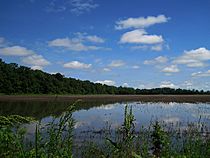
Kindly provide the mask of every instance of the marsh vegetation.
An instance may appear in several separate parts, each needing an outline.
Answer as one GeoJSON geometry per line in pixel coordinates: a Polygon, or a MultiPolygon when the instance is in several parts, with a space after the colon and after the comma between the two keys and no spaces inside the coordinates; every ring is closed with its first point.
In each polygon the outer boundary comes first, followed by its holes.
{"type": "Polygon", "coordinates": [[[53,117],[48,123],[43,123],[30,117],[23,117],[16,115],[1,116],[0,121],[1,130],[0,131],[0,157],[91,157],[89,158],[100,157],[104,158],[107,157],[129,157],[139,158],[158,157],[205,157],[210,157],[210,135],[208,126],[200,121],[192,123],[188,123],[184,128],[181,125],[167,124],[163,121],[151,121],[149,125],[137,128],[136,123],[137,116],[134,115],[132,105],[127,105],[124,107],[124,111],[122,123],[119,127],[111,128],[109,121],[107,126],[98,131],[92,132],[92,135],[89,135],[90,139],[82,141],[82,143],[78,143],[75,139],[75,132],[77,122],[74,118],[75,105],[69,107],[58,117],[53,117]],[[27,137],[27,130],[24,126],[24,124],[32,123],[35,127],[33,133],[34,133],[33,137],[27,137]],[[99,134],[100,141],[95,139],[99,134]]]}

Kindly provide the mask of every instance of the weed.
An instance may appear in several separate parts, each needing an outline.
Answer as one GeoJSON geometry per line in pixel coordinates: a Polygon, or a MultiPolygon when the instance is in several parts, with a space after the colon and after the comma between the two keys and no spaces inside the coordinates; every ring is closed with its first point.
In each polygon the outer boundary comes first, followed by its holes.
{"type": "Polygon", "coordinates": [[[43,158],[48,157],[46,158],[63,157],[73,157],[72,148],[72,137],[73,137],[72,133],[74,125],[74,121],[72,117],[72,114],[74,110],[74,106],[70,106],[61,116],[58,120],[54,119],[51,123],[43,127],[42,127],[40,123],[36,123],[35,135],[35,139],[31,146],[27,145],[24,140],[26,132],[25,128],[21,127],[21,123],[28,123],[35,120],[31,118],[14,115],[6,117],[2,116],[1,117],[0,143],[0,157],[5,157],[11,158],[9,157],[17,158],[15,157],[28,158],[33,158],[31,157],[39,158],[43,158]]]}

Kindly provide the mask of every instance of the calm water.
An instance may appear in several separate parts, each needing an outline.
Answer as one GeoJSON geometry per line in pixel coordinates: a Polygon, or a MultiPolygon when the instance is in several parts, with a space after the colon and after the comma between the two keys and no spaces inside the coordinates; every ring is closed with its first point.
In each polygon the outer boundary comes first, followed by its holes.
{"type": "MultiPolygon", "coordinates": [[[[91,134],[96,135],[103,129],[115,129],[121,126],[123,122],[124,114],[124,109],[125,105],[132,106],[134,115],[136,119],[135,123],[137,131],[141,126],[146,127],[156,120],[163,122],[167,124],[179,125],[179,127],[185,127],[188,123],[193,122],[201,122],[206,124],[209,129],[210,125],[210,103],[173,103],[175,102],[167,103],[151,103],[131,102],[129,103],[84,103],[77,106],[76,110],[73,114],[73,118],[74,118],[76,122],[74,132],[74,137],[79,140],[85,140],[87,137],[90,138],[91,134]]],[[[58,118],[61,113],[68,107],[69,103],[35,102],[21,102],[17,103],[11,102],[0,102],[0,114],[3,115],[13,114],[17,114],[25,116],[31,116],[35,117],[40,120],[42,124],[48,123],[54,118],[58,118]]],[[[33,135],[35,128],[35,124],[29,124],[31,125],[26,125],[29,135],[33,135]]]]}

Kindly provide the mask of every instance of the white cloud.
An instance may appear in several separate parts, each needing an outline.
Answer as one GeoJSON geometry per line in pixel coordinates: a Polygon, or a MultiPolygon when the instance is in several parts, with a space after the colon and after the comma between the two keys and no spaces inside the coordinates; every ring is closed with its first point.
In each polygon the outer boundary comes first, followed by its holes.
{"type": "Polygon", "coordinates": [[[63,66],[64,68],[77,69],[88,69],[93,65],[89,64],[82,63],[78,61],[72,61],[67,63],[66,62],[63,66]]]}
{"type": "Polygon", "coordinates": [[[18,46],[10,46],[12,47],[8,47],[2,48],[0,50],[0,55],[9,56],[25,56],[33,54],[35,54],[33,51],[28,49],[24,47],[18,46]]]}
{"type": "Polygon", "coordinates": [[[203,67],[207,65],[205,62],[206,61],[210,60],[210,50],[209,50],[205,48],[199,48],[197,49],[188,51],[184,51],[184,54],[181,56],[176,58],[173,62],[173,63],[178,64],[184,64],[189,67],[203,67]]]}
{"type": "Polygon", "coordinates": [[[186,81],[183,83],[187,86],[192,86],[193,85],[191,81],[186,81]]]}
{"type": "Polygon", "coordinates": [[[105,80],[103,81],[97,81],[94,83],[106,84],[104,85],[114,86],[116,84],[115,81],[109,80],[105,80]]]}
{"type": "Polygon", "coordinates": [[[32,54],[34,55],[32,55],[25,57],[22,58],[22,62],[26,64],[36,66],[37,67],[38,66],[42,66],[40,67],[45,66],[46,66],[50,64],[50,62],[45,59],[44,59],[42,55],[32,54]]]}
{"type": "Polygon", "coordinates": [[[123,34],[120,40],[120,43],[127,43],[144,44],[155,44],[164,42],[164,41],[161,35],[160,36],[156,35],[148,35],[146,31],[142,29],[138,29],[136,30],[132,30],[134,31],[127,32],[123,34]]]}
{"type": "Polygon", "coordinates": [[[0,38],[0,47],[5,47],[6,46],[6,42],[5,38],[1,37],[0,38]]]}
{"type": "Polygon", "coordinates": [[[137,65],[135,65],[131,67],[134,69],[139,69],[141,67],[137,65]]]}
{"type": "MultiPolygon", "coordinates": [[[[46,66],[50,64],[49,60],[48,62],[42,55],[35,54],[37,53],[32,50],[30,50],[24,47],[18,46],[12,46],[8,47],[5,47],[0,49],[0,55],[8,56],[12,56],[21,57],[22,64],[23,63],[31,66],[32,69],[37,69],[42,70],[44,66],[46,66]]],[[[0,43],[2,39],[3,43],[5,40],[0,38],[0,43]]]]}
{"type": "Polygon", "coordinates": [[[164,47],[160,44],[158,45],[151,46],[151,50],[156,51],[161,51],[163,48],[164,47]]]}
{"type": "Polygon", "coordinates": [[[209,70],[205,72],[200,72],[192,73],[191,75],[194,77],[210,77],[210,70],[209,70]]]}
{"type": "Polygon", "coordinates": [[[54,13],[58,12],[62,12],[67,10],[68,8],[69,10],[70,5],[68,4],[66,0],[62,1],[58,0],[51,0],[47,7],[46,6],[46,11],[49,12],[56,12],[54,13]]]}
{"type": "Polygon", "coordinates": [[[159,56],[154,59],[150,60],[145,60],[144,63],[145,65],[149,65],[162,64],[166,63],[168,60],[168,58],[163,56],[159,56]]]}
{"type": "Polygon", "coordinates": [[[137,29],[135,28],[143,28],[151,26],[155,24],[162,23],[168,22],[167,21],[171,18],[167,18],[165,15],[158,15],[157,17],[153,16],[149,16],[145,18],[146,17],[133,18],[129,18],[125,20],[121,20],[116,22],[117,25],[114,27],[119,30],[124,29],[133,28],[137,29]]]}
{"type": "Polygon", "coordinates": [[[87,36],[85,37],[88,41],[98,43],[104,43],[105,41],[105,40],[95,35],[93,36],[87,36]]]}
{"type": "Polygon", "coordinates": [[[169,73],[176,73],[180,71],[177,66],[178,65],[170,65],[172,66],[165,67],[162,71],[162,72],[169,73]]]}
{"type": "Polygon", "coordinates": [[[142,50],[147,51],[145,50],[157,51],[161,51],[163,49],[163,45],[162,44],[159,44],[155,45],[139,45],[131,47],[132,50],[142,50]]]}
{"type": "Polygon", "coordinates": [[[105,49],[105,48],[97,46],[86,44],[84,44],[88,42],[95,43],[104,43],[105,40],[95,35],[88,35],[85,33],[81,33],[79,32],[74,34],[77,36],[74,38],[59,38],[48,42],[49,47],[50,46],[57,47],[61,47],[65,48],[69,50],[76,51],[90,51],[94,50],[105,49]]]}
{"type": "Polygon", "coordinates": [[[131,47],[131,49],[135,50],[138,49],[156,51],[161,51],[163,48],[163,44],[164,40],[162,36],[153,34],[152,35],[148,34],[145,30],[145,28],[155,24],[168,22],[167,21],[171,18],[168,18],[164,15],[158,15],[157,17],[153,16],[134,18],[129,18],[125,20],[121,20],[117,22],[115,28],[119,30],[124,29],[130,29],[128,28],[135,29],[135,30],[130,31],[123,34],[121,37],[119,42],[122,43],[141,44],[141,45],[131,47]]]}
{"type": "Polygon", "coordinates": [[[189,67],[204,67],[208,65],[202,62],[196,61],[195,62],[189,63],[186,65],[189,67]]]}
{"type": "Polygon", "coordinates": [[[98,7],[99,5],[93,2],[93,0],[61,0],[63,1],[59,0],[51,0],[46,9],[47,12],[60,12],[69,11],[74,14],[76,15],[80,15],[90,11],[98,7]]]}
{"type": "Polygon", "coordinates": [[[88,35],[88,34],[84,32],[85,33],[80,32],[76,32],[75,35],[76,37],[71,39],[74,41],[81,42],[86,42],[99,43],[103,43],[106,41],[104,39],[95,35],[88,35]]]}
{"type": "Polygon", "coordinates": [[[73,8],[72,7],[71,12],[77,15],[83,14],[83,13],[91,11],[93,9],[97,8],[99,5],[93,2],[93,0],[71,0],[71,4],[73,8]]]}
{"type": "Polygon", "coordinates": [[[31,69],[36,70],[42,70],[44,68],[41,66],[32,66],[31,69]]]}
{"type": "Polygon", "coordinates": [[[127,83],[123,83],[122,87],[129,87],[129,84],[127,83]]]}
{"type": "Polygon", "coordinates": [[[66,48],[73,51],[88,51],[101,49],[101,47],[93,46],[87,46],[80,42],[71,40],[72,39],[66,38],[62,38],[64,39],[56,39],[52,41],[49,42],[49,46],[60,47],[66,48]]]}
{"type": "Polygon", "coordinates": [[[112,67],[120,67],[125,65],[125,62],[121,60],[114,60],[107,66],[112,67]]]}
{"type": "Polygon", "coordinates": [[[109,68],[103,68],[103,71],[108,72],[112,70],[109,68]]]}
{"type": "Polygon", "coordinates": [[[192,81],[186,80],[188,81],[183,81],[185,82],[181,84],[180,87],[184,87],[186,89],[192,89],[193,83],[192,81]]]}
{"type": "Polygon", "coordinates": [[[162,83],[161,81],[160,88],[177,88],[177,86],[176,85],[169,81],[163,81],[162,83]]]}

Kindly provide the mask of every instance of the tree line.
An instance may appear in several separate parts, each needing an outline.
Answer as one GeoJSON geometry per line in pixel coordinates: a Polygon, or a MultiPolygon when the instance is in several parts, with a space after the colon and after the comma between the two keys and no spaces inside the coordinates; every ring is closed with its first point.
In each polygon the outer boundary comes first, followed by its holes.
{"type": "Polygon", "coordinates": [[[75,79],[70,77],[68,78],[61,74],[60,73],[52,74],[47,73],[40,70],[33,70],[29,68],[24,66],[20,66],[15,63],[11,63],[7,64],[0,58],[0,93],[3,94],[80,94],[84,95],[91,94],[131,94],[210,94],[210,91],[206,91],[179,89],[165,88],[143,89],[136,89],[129,87],[124,87],[120,86],[120,87],[104,85],[99,83],[94,83],[87,80],[83,81],[78,79],[75,79]]]}

